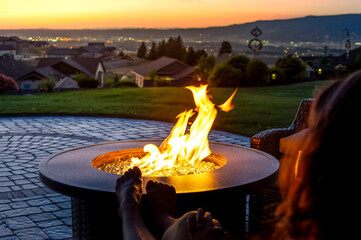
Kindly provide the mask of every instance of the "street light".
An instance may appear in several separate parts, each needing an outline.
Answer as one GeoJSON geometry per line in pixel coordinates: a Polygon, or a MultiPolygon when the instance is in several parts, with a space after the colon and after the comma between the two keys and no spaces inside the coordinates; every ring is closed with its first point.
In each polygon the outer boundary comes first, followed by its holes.
{"type": "Polygon", "coordinates": [[[351,43],[349,39],[350,35],[350,34],[349,30],[345,28],[345,30],[344,28],[341,34],[341,38],[339,51],[339,55],[341,55],[342,42],[344,38],[344,33],[346,33],[346,39],[345,46],[347,50],[346,58],[348,59],[349,57],[349,50],[351,46],[351,43]]]}

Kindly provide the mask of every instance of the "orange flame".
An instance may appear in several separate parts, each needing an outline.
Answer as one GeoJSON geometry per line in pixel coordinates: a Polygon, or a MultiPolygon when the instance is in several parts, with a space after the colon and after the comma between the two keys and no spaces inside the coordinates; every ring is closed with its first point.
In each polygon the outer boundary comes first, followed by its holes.
{"type": "Polygon", "coordinates": [[[218,106],[222,111],[227,112],[228,112],[234,108],[234,105],[232,105],[232,101],[238,89],[238,87],[233,93],[228,99],[229,100],[225,100],[227,101],[221,105],[218,105],[218,106]]]}
{"type": "MultiPolygon", "coordinates": [[[[201,161],[212,153],[209,148],[208,134],[212,126],[217,114],[215,106],[209,98],[207,94],[207,85],[202,85],[199,87],[191,86],[185,87],[193,93],[194,102],[197,108],[194,110],[189,110],[182,113],[177,116],[178,120],[168,137],[163,142],[159,148],[152,144],[145,145],[143,150],[147,153],[142,159],[132,158],[131,167],[138,166],[142,171],[145,176],[149,175],[153,172],[158,170],[175,168],[186,163],[192,165],[196,162],[201,161]],[[187,128],[189,119],[196,111],[199,112],[188,133],[187,128]]],[[[224,105],[231,106],[231,101],[235,94],[234,92],[224,105]]]]}

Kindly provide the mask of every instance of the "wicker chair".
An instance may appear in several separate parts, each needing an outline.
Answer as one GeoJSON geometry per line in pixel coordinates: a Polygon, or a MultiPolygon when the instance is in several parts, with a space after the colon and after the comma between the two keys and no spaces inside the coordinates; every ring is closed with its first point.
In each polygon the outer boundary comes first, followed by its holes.
{"type": "Polygon", "coordinates": [[[292,124],[287,128],[269,129],[255,135],[250,138],[250,144],[251,148],[254,148],[270,154],[278,159],[282,158],[281,157],[281,153],[279,151],[279,145],[280,139],[291,135],[306,127],[307,125],[307,120],[311,104],[314,99],[305,99],[301,100],[301,102],[299,106],[298,111],[292,124]]]}
{"type": "MultiPolygon", "coordinates": [[[[280,160],[282,155],[279,150],[279,143],[281,138],[287,137],[307,127],[307,120],[313,99],[303,99],[300,103],[299,107],[293,122],[288,128],[269,129],[255,135],[250,140],[251,147],[268,153],[280,160]]],[[[252,234],[264,231],[268,231],[275,221],[273,216],[274,212],[281,200],[278,184],[276,183],[259,192],[250,195],[249,210],[249,232],[252,234]]]]}

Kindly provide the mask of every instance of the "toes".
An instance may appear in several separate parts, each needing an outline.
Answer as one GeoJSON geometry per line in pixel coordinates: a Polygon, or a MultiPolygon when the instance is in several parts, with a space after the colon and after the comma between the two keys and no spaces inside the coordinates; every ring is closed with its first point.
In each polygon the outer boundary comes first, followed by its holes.
{"type": "Polygon", "coordinates": [[[204,218],[206,222],[212,222],[212,216],[210,212],[206,212],[204,215],[204,218]]]}
{"type": "Polygon", "coordinates": [[[196,225],[198,229],[203,228],[204,224],[205,224],[204,219],[204,212],[202,208],[198,208],[196,215],[196,225]]]}
{"type": "Polygon", "coordinates": [[[141,178],[141,174],[142,176],[141,171],[136,165],[135,168],[134,166],[132,170],[134,171],[132,171],[135,177],[140,178],[141,178]]]}
{"type": "Polygon", "coordinates": [[[187,218],[187,224],[188,228],[189,232],[188,230],[189,239],[193,239],[193,237],[196,233],[197,229],[196,220],[196,214],[189,214],[187,218]]]}
{"type": "Polygon", "coordinates": [[[149,180],[146,184],[146,190],[147,192],[151,191],[154,187],[155,183],[153,180],[149,180]]]}

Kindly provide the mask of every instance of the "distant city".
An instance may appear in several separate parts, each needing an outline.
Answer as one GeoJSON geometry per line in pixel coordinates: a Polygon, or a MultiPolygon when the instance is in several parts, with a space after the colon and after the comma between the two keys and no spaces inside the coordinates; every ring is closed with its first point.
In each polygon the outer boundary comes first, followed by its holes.
{"type": "Polygon", "coordinates": [[[108,29],[56,30],[46,29],[0,30],[0,73],[14,79],[21,90],[37,90],[44,79],[53,79],[57,84],[54,88],[78,88],[83,86],[77,84],[85,77],[76,74],[80,73],[96,81],[85,83],[95,87],[103,87],[117,83],[119,75],[124,80],[131,80],[141,87],[146,86],[145,81],[149,82],[149,73],[156,69],[158,75],[172,79],[174,84],[178,84],[196,79],[193,70],[201,55],[216,57],[216,64],[220,64],[230,58],[241,54],[251,59],[256,58],[261,60],[271,69],[278,59],[285,56],[302,59],[303,63],[307,65],[305,77],[319,77],[343,72],[357,60],[361,47],[361,14],[326,16],[317,17],[313,16],[286,20],[260,21],[244,24],[221,27],[188,29],[108,29]],[[150,54],[154,45],[153,50],[162,48],[162,42],[169,44],[163,52],[161,50],[151,58],[150,54]],[[225,42],[230,45],[226,55],[220,53],[221,45],[225,42]],[[169,72],[162,72],[166,65],[175,72],[175,65],[178,72],[169,76],[169,72]],[[260,51],[253,51],[250,45],[256,41],[260,51]],[[169,49],[175,50],[174,54],[169,54],[169,49]],[[177,52],[177,46],[173,44],[179,43],[177,52]],[[139,54],[141,47],[143,52],[139,54]]]}

